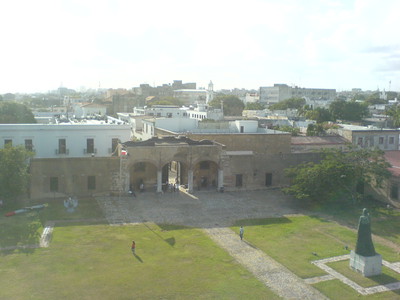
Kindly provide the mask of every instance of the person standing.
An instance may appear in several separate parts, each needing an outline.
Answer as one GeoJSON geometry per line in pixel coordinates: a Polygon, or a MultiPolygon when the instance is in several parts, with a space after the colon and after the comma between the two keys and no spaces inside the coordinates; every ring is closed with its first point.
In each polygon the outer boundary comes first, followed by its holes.
{"type": "Polygon", "coordinates": [[[239,233],[241,241],[242,239],[243,241],[244,230],[243,226],[241,226],[240,229],[239,233]]]}
{"type": "Polygon", "coordinates": [[[131,250],[134,255],[135,255],[136,244],[135,241],[132,241],[132,243],[131,250]]]}

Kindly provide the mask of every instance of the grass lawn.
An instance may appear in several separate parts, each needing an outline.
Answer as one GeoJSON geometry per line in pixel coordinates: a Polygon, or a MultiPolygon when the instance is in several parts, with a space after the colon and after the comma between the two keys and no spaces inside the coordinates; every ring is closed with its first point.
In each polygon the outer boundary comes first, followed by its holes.
{"type": "Polygon", "coordinates": [[[355,272],[350,268],[349,264],[349,260],[344,260],[346,261],[342,261],[330,263],[326,264],[333,269],[337,271],[351,280],[363,287],[370,287],[378,285],[383,285],[400,281],[400,274],[394,271],[387,267],[382,266],[382,274],[374,276],[369,277],[365,277],[359,273],[355,272]]]}
{"type": "Polygon", "coordinates": [[[17,250],[12,253],[0,253],[0,290],[2,299],[189,299],[277,299],[277,297],[243,267],[239,265],[200,230],[168,225],[164,226],[151,223],[127,226],[112,226],[101,224],[83,226],[67,223],[55,227],[52,240],[49,248],[34,249],[30,254],[17,250]],[[137,247],[136,252],[137,256],[133,256],[130,249],[132,238],[136,241],[137,247]]]}
{"type": "Polygon", "coordinates": [[[41,209],[19,214],[9,217],[5,217],[5,213],[13,210],[22,208],[26,206],[31,206],[39,204],[43,204],[43,202],[29,202],[22,205],[10,205],[0,211],[0,247],[34,244],[38,243],[44,227],[47,221],[52,220],[67,220],[65,221],[88,219],[93,219],[100,220],[97,222],[102,222],[103,215],[94,198],[81,198],[79,202],[78,206],[73,213],[68,213],[63,204],[63,199],[59,200],[53,200],[48,203],[48,207],[41,209]]]}
{"type": "MultiPolygon", "coordinates": [[[[245,220],[238,222],[232,229],[238,232],[241,225],[245,226],[245,239],[252,244],[263,251],[297,275],[302,278],[308,278],[325,275],[327,274],[315,265],[311,264],[311,261],[350,253],[344,249],[344,245],[348,245],[350,249],[354,249],[356,238],[355,232],[333,222],[329,222],[321,218],[309,216],[287,216],[289,217],[252,220],[245,220]]],[[[313,285],[332,299],[347,299],[360,296],[357,292],[339,281],[333,280],[313,285]]],[[[400,255],[395,251],[390,248],[375,242],[374,243],[376,251],[382,255],[384,259],[390,262],[400,261],[400,255]]],[[[391,299],[392,295],[399,297],[399,294],[391,292],[379,293],[376,299],[391,299]]]]}
{"type": "Polygon", "coordinates": [[[331,299],[338,299],[355,300],[359,299],[378,300],[396,300],[400,299],[400,294],[399,290],[380,293],[378,293],[371,295],[364,296],[359,294],[353,289],[351,287],[344,284],[338,280],[332,280],[326,281],[312,285],[319,290],[325,295],[331,299]]]}
{"type": "Polygon", "coordinates": [[[364,207],[367,208],[370,214],[371,218],[372,233],[392,241],[400,246],[400,211],[396,210],[390,210],[386,209],[385,205],[376,201],[365,201],[357,205],[345,204],[340,205],[336,204],[317,204],[315,203],[306,208],[314,212],[326,214],[332,216],[337,221],[344,224],[349,225],[354,228],[357,228],[358,224],[358,219],[361,214],[364,207]]]}

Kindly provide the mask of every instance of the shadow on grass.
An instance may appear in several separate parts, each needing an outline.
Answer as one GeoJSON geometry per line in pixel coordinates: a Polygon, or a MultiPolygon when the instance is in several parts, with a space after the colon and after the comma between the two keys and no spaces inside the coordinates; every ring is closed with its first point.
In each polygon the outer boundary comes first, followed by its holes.
{"type": "Polygon", "coordinates": [[[138,254],[133,254],[138,261],[142,263],[143,263],[143,261],[140,256],[136,255],[138,254]]]}
{"type": "MultiPolygon", "coordinates": [[[[153,229],[146,223],[144,223],[144,226],[147,228],[152,232],[159,238],[168,244],[173,248],[176,242],[176,241],[174,237],[168,238],[166,239],[163,237],[153,229]]],[[[187,228],[187,227],[176,225],[169,225],[165,224],[161,225],[156,224],[161,228],[162,231],[177,230],[187,228]],[[162,228],[168,228],[167,230],[162,228]]]]}
{"type": "Polygon", "coordinates": [[[291,223],[292,221],[289,219],[285,217],[278,217],[274,218],[270,218],[254,219],[249,219],[239,220],[234,223],[233,226],[258,226],[262,225],[279,224],[291,223]]]}

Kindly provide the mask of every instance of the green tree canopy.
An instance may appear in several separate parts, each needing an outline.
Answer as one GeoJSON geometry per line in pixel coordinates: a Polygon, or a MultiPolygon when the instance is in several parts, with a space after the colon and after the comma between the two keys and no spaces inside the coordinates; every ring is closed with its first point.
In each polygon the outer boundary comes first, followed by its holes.
{"type": "Polygon", "coordinates": [[[146,104],[149,106],[158,105],[171,105],[182,106],[183,104],[181,100],[173,97],[167,97],[169,96],[161,97],[158,96],[146,104]]]}
{"type": "Polygon", "coordinates": [[[400,126],[400,106],[396,106],[398,105],[390,107],[386,110],[386,114],[388,115],[391,122],[392,127],[397,128],[399,128],[400,126]]]}
{"type": "Polygon", "coordinates": [[[304,98],[296,98],[292,97],[292,98],[287,99],[271,105],[270,104],[269,109],[273,110],[277,110],[296,109],[300,109],[305,105],[306,101],[304,98]]]}
{"type": "Polygon", "coordinates": [[[224,115],[227,116],[241,116],[244,109],[244,104],[238,97],[231,95],[218,95],[218,96],[213,99],[213,100],[209,102],[209,106],[213,107],[214,108],[221,108],[221,102],[223,102],[223,107],[224,115]]]}
{"type": "Polygon", "coordinates": [[[285,125],[281,126],[277,126],[273,128],[276,130],[277,130],[285,132],[291,133],[292,136],[298,136],[300,132],[300,129],[296,127],[293,127],[288,125],[285,125]]]}
{"type": "Polygon", "coordinates": [[[360,103],[353,101],[335,100],[330,104],[329,109],[333,119],[336,120],[341,119],[339,120],[356,121],[361,121],[365,117],[369,115],[368,108],[366,104],[360,103]]]}
{"type": "Polygon", "coordinates": [[[364,184],[380,185],[384,179],[390,178],[391,174],[388,170],[389,164],[384,160],[383,151],[379,150],[361,149],[349,148],[349,151],[343,151],[334,149],[325,150],[322,154],[322,160],[318,163],[305,163],[285,170],[285,174],[291,179],[291,185],[284,191],[300,199],[308,198],[317,201],[329,201],[345,195],[347,195],[347,199],[356,199],[357,191],[357,187],[364,184]]]}
{"type": "Polygon", "coordinates": [[[309,136],[317,136],[324,135],[325,133],[325,131],[321,123],[316,123],[318,124],[310,124],[308,125],[306,135],[309,136]]]}
{"type": "Polygon", "coordinates": [[[303,115],[308,119],[313,120],[314,120],[318,123],[321,123],[329,121],[333,121],[332,115],[328,109],[320,107],[315,108],[317,109],[309,110],[304,110],[300,113],[303,115]]]}
{"type": "Polygon", "coordinates": [[[3,199],[15,199],[16,197],[26,193],[28,185],[29,174],[28,171],[28,164],[29,158],[33,157],[33,153],[26,150],[22,146],[14,147],[7,145],[4,149],[0,149],[0,197],[3,199]]]}
{"type": "Polygon", "coordinates": [[[246,110],[261,110],[265,109],[265,105],[262,104],[258,102],[253,102],[255,103],[247,103],[245,107],[246,110]]]}
{"type": "Polygon", "coordinates": [[[32,123],[36,123],[36,121],[32,112],[27,106],[13,102],[1,102],[0,105],[0,124],[9,124],[32,123]]]}

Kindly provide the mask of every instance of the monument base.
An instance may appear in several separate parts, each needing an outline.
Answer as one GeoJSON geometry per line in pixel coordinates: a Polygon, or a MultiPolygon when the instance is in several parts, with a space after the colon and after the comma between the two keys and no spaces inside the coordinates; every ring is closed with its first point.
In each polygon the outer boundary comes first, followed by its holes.
{"type": "Polygon", "coordinates": [[[363,276],[368,277],[372,276],[379,275],[382,273],[382,257],[379,253],[374,256],[368,256],[368,257],[360,255],[356,253],[352,250],[350,254],[350,267],[354,270],[361,273],[363,276]]]}

